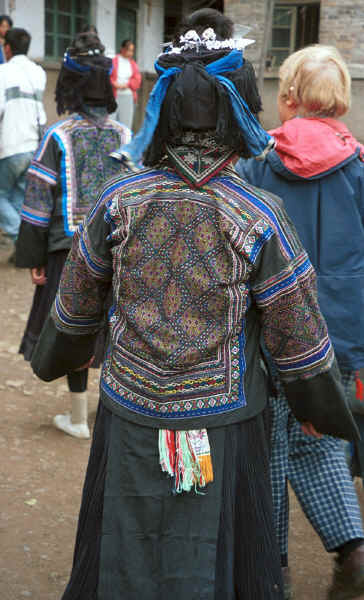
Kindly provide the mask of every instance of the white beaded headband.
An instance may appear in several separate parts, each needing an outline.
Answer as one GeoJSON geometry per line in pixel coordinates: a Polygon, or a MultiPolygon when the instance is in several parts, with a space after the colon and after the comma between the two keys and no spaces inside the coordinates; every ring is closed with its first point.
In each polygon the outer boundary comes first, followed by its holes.
{"type": "Polygon", "coordinates": [[[174,53],[178,54],[184,51],[194,49],[198,51],[202,46],[209,50],[234,49],[243,51],[242,50],[249,45],[255,42],[255,40],[242,37],[236,38],[232,38],[225,40],[217,40],[215,31],[211,28],[208,28],[202,33],[201,37],[195,30],[188,30],[185,34],[180,36],[180,46],[175,47],[169,43],[163,45],[168,46],[167,53],[174,53]]]}

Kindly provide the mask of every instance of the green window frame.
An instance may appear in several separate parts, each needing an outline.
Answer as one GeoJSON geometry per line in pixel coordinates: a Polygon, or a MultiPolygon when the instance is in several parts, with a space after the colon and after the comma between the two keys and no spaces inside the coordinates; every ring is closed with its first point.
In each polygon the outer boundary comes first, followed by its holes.
{"type": "Polygon", "coordinates": [[[91,6],[91,0],[45,0],[45,56],[49,59],[57,59],[61,58],[72,40],[90,20],[91,6]]]}
{"type": "Polygon", "coordinates": [[[274,7],[273,17],[272,36],[270,52],[274,62],[274,66],[279,66],[295,49],[297,14],[297,6],[278,4],[274,7]]]}
{"type": "Polygon", "coordinates": [[[287,57],[293,52],[310,44],[319,42],[320,2],[309,0],[302,0],[298,2],[286,0],[280,3],[276,3],[274,7],[272,28],[271,35],[271,43],[268,55],[267,64],[268,69],[278,68],[287,57]]]}

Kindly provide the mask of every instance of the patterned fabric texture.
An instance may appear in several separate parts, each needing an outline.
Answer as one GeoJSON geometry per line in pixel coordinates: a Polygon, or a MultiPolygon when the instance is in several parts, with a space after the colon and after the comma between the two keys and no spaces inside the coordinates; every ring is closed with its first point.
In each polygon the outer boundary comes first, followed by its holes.
{"type": "Polygon", "coordinates": [[[214,138],[210,133],[188,131],[184,132],[180,140],[176,140],[173,145],[166,144],[166,151],[169,162],[177,172],[183,179],[197,187],[204,185],[211,177],[215,175],[226,165],[230,162],[234,153],[231,149],[222,147],[214,138]]]}
{"type": "MultiPolygon", "coordinates": [[[[304,434],[299,423],[294,417],[287,403],[282,388],[278,385],[279,395],[269,401],[272,418],[272,432],[271,473],[275,524],[281,556],[288,555],[289,508],[288,485],[289,481],[307,518],[319,536],[326,550],[331,551],[352,539],[364,537],[361,515],[355,488],[349,470],[345,454],[345,442],[328,436],[318,439],[304,434]]],[[[347,394],[355,378],[354,372],[342,372],[342,381],[347,394]]]]}
{"type": "Polygon", "coordinates": [[[143,171],[131,177],[119,177],[109,182],[84,225],[76,233],[52,314],[57,328],[61,331],[80,335],[97,331],[102,309],[102,288],[112,280],[114,303],[110,316],[111,348],[105,362],[102,377],[102,390],[113,402],[141,415],[165,419],[181,419],[230,413],[231,422],[242,419],[240,412],[249,402],[249,397],[260,395],[263,378],[259,361],[260,326],[282,377],[287,379],[311,376],[331,368],[332,350],[317,303],[314,272],[279,203],[274,198],[245,184],[228,169],[197,191],[192,189],[170,169],[143,171]],[[276,336],[269,333],[276,326],[276,336]],[[297,304],[302,314],[298,319],[297,304]],[[253,377],[258,372],[258,383],[253,377]]]}
{"type": "Polygon", "coordinates": [[[158,429],[137,426],[113,414],[100,403],[96,419],[94,435],[82,498],[72,572],[62,600],[187,600],[281,600],[283,596],[278,550],[274,536],[266,438],[261,415],[244,423],[208,430],[214,456],[215,482],[210,484],[205,494],[182,494],[177,498],[171,492],[171,480],[160,472],[158,464],[158,429]]]}
{"type": "Polygon", "coordinates": [[[58,238],[62,235],[71,237],[94,203],[100,189],[100,184],[115,174],[119,169],[118,165],[109,158],[109,154],[121,143],[127,142],[130,138],[130,131],[122,125],[106,117],[97,122],[77,114],[50,127],[44,136],[28,171],[28,183],[25,201],[22,212],[22,220],[36,226],[58,228],[58,238]]]}

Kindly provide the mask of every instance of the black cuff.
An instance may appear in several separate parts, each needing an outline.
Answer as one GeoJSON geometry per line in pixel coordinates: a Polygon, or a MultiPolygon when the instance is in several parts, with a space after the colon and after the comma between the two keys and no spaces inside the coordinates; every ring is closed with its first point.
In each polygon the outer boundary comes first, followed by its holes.
{"type": "Polygon", "coordinates": [[[88,362],[93,355],[97,334],[89,335],[69,335],[59,332],[56,328],[52,317],[49,315],[45,323],[33,353],[31,361],[31,366],[35,374],[44,381],[51,381],[74,371],[88,362]]]}
{"type": "Polygon", "coordinates": [[[329,371],[308,379],[301,379],[284,384],[287,400],[297,420],[301,422],[310,422],[318,432],[351,441],[360,439],[359,432],[345,398],[344,390],[340,380],[340,373],[335,363],[329,371]]]}
{"type": "Polygon", "coordinates": [[[22,220],[19,232],[18,238],[16,242],[16,266],[22,268],[30,268],[43,267],[47,264],[48,254],[48,229],[32,225],[22,220]]]}

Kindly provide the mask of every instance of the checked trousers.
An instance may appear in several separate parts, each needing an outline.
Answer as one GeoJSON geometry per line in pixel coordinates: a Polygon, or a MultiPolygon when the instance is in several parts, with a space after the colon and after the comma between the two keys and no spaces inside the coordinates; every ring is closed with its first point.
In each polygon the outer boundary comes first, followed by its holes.
{"type": "MultiPolygon", "coordinates": [[[[361,515],[355,488],[349,470],[345,454],[345,442],[329,436],[318,439],[305,435],[289,407],[284,395],[282,386],[277,383],[277,397],[270,398],[270,405],[272,422],[271,433],[271,473],[275,524],[281,556],[288,555],[289,504],[288,487],[288,480],[306,516],[320,538],[326,550],[330,552],[339,546],[355,538],[364,538],[361,515]]],[[[342,379],[345,389],[348,391],[355,376],[353,372],[343,372],[342,379]]]]}

